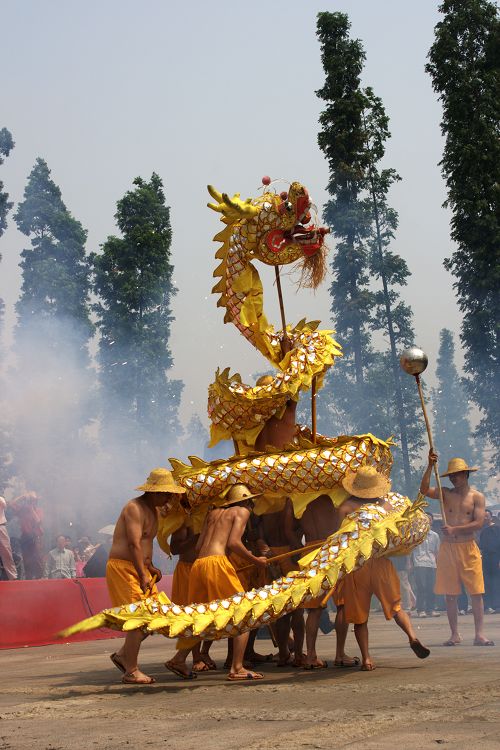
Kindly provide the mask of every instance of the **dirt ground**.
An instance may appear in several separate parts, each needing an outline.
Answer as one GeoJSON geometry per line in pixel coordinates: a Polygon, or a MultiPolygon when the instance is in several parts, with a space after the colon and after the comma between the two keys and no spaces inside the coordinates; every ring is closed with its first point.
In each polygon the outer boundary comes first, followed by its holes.
{"type": "MultiPolygon", "coordinates": [[[[500,748],[500,615],[486,616],[487,635],[499,644],[494,648],[472,647],[473,628],[471,615],[459,618],[464,643],[451,649],[440,645],[448,635],[446,618],[417,620],[420,638],[433,649],[430,657],[422,662],[413,655],[397,626],[376,613],[370,619],[371,649],[378,668],[372,673],[330,668],[313,673],[291,669],[279,669],[273,664],[264,665],[265,680],[258,683],[228,683],[223,670],[207,673],[192,682],[182,682],[161,667],[175,645],[159,636],[146,640],[142,650],[142,667],[159,680],[154,686],[140,688],[123,685],[108,656],[122,641],[113,640],[6,651],[1,652],[2,676],[0,691],[0,750],[99,748],[108,750],[155,746],[186,750],[230,750],[242,748],[249,750],[356,747],[371,750],[399,747],[405,750],[434,748],[439,745],[467,750],[500,748]]],[[[320,636],[318,654],[331,660],[334,653],[335,635],[320,636]]],[[[213,646],[213,654],[221,667],[226,647],[221,643],[213,646]]],[[[272,648],[269,640],[257,640],[258,649],[266,653],[272,648]]],[[[350,653],[358,653],[351,633],[348,642],[350,653]]]]}

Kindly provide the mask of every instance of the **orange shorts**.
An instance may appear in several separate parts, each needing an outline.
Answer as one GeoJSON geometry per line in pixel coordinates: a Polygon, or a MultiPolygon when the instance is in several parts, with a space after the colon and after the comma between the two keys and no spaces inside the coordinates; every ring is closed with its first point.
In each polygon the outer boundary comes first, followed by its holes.
{"type": "Polygon", "coordinates": [[[482,567],[482,559],[478,546],[474,540],[455,543],[443,541],[438,552],[434,593],[452,596],[460,595],[462,591],[462,583],[469,595],[483,594],[485,590],[482,567]]]}
{"type": "Polygon", "coordinates": [[[213,600],[222,599],[244,591],[242,584],[238,577],[234,568],[227,556],[223,555],[213,555],[198,559],[193,563],[189,580],[189,603],[207,603],[213,600]]]}
{"type": "Polygon", "coordinates": [[[401,610],[400,584],[397,573],[392,563],[388,559],[384,558],[371,558],[360,568],[342,579],[335,590],[334,599],[336,606],[344,606],[345,621],[349,623],[362,624],[368,620],[372,595],[376,596],[380,602],[386,619],[390,620],[396,612],[401,610]]]}
{"type": "Polygon", "coordinates": [[[189,599],[189,581],[190,573],[193,563],[188,562],[178,561],[173,574],[171,600],[175,603],[181,605],[187,605],[191,603],[189,599]]]}
{"type": "MultiPolygon", "coordinates": [[[[137,572],[132,562],[120,559],[110,558],[107,563],[106,570],[106,578],[109,595],[113,606],[118,606],[139,601],[146,598],[140,586],[137,572]]],[[[153,585],[150,592],[152,594],[159,594],[156,585],[153,585]]]]}

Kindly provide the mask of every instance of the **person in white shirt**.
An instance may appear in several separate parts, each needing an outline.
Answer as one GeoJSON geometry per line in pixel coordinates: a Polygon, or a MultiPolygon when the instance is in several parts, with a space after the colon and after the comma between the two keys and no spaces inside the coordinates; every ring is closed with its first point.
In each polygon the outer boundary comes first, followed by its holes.
{"type": "Polygon", "coordinates": [[[5,510],[7,504],[4,497],[0,496],[0,558],[8,580],[17,580],[18,576],[16,567],[13,558],[9,534],[7,528],[5,510]]]}
{"type": "Polygon", "coordinates": [[[51,579],[59,579],[76,578],[75,556],[71,550],[66,548],[66,537],[60,534],[57,538],[57,546],[48,553],[46,564],[45,577],[51,579]]]}
{"type": "MultiPolygon", "coordinates": [[[[420,617],[432,616],[433,617],[439,617],[441,613],[434,611],[435,601],[434,588],[436,569],[436,562],[440,544],[439,535],[435,532],[431,528],[425,540],[411,552],[411,558],[412,560],[417,602],[416,604],[417,610],[417,615],[420,617]]],[[[428,513],[431,523],[432,528],[433,518],[432,513],[428,513]]]]}

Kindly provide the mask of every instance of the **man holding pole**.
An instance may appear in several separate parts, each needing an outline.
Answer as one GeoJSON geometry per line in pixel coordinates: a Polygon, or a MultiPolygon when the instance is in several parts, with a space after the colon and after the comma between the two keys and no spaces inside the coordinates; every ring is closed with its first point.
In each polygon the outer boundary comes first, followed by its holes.
{"type": "MultiPolygon", "coordinates": [[[[483,626],[484,609],[483,604],[484,584],[480,552],[473,535],[483,527],[485,511],[485,499],[483,494],[468,485],[469,473],[478,470],[474,467],[469,467],[463,458],[454,458],[449,461],[447,470],[441,477],[448,477],[454,488],[442,488],[444,519],[442,543],[438,554],[436,575],[435,594],[445,594],[448,619],[451,631],[450,637],[443,645],[454,646],[461,642],[461,637],[458,631],[458,611],[457,602],[462,583],[471,597],[475,629],[474,646],[494,646],[494,642],[490,640],[484,635],[483,626]]],[[[439,489],[430,487],[430,477],[438,458],[437,454],[430,448],[428,466],[421,481],[420,492],[430,498],[439,499],[439,489]]]]}

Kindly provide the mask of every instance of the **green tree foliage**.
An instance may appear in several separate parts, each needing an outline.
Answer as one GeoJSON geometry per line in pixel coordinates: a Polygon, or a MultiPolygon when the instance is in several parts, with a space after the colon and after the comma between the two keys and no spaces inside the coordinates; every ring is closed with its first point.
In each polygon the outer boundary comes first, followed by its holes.
{"type": "Polygon", "coordinates": [[[440,332],[440,344],[436,367],[437,387],[432,390],[432,404],[434,416],[434,437],[437,449],[443,461],[453,457],[461,457],[469,462],[473,462],[473,446],[471,442],[471,427],[469,422],[470,406],[455,364],[455,345],[452,332],[444,328],[440,332]]]}
{"type": "Polygon", "coordinates": [[[350,23],[343,13],[319,13],[318,18],[318,34],[326,77],[325,85],[317,94],[326,104],[320,117],[321,131],[317,140],[329,163],[330,177],[327,189],[331,197],[325,206],[324,217],[338,240],[332,266],[334,280],[331,287],[332,311],[339,339],[345,349],[345,358],[339,361],[327,379],[325,390],[318,396],[322,414],[318,422],[319,431],[335,429],[345,432],[375,432],[384,437],[394,433],[401,450],[395,452],[394,477],[399,483],[404,482],[408,494],[413,490],[412,461],[423,444],[418,395],[401,377],[397,352],[414,341],[411,309],[402,301],[398,287],[405,286],[410,272],[404,259],[388,249],[398,225],[397,213],[387,204],[387,195],[392,184],[400,178],[393,169],[381,169],[379,165],[385,154],[385,142],[390,136],[387,117],[382,102],[370,88],[361,89],[360,78],[365,57],[361,42],[349,38],[350,23]],[[371,332],[377,332],[389,341],[389,352],[379,352],[374,347],[371,332]]]}
{"type": "MultiPolygon", "coordinates": [[[[3,181],[0,181],[0,238],[8,225],[6,219],[8,213],[14,204],[9,201],[9,194],[3,190],[4,186],[3,181]]],[[[8,157],[15,145],[10,131],[4,127],[0,131],[0,166],[4,161],[7,156],[8,157]]]]}
{"type": "Polygon", "coordinates": [[[102,253],[92,255],[94,287],[98,300],[94,307],[101,336],[99,347],[100,380],[102,399],[101,422],[105,436],[132,449],[140,467],[144,470],[155,461],[164,461],[168,450],[174,450],[179,435],[178,408],[183,385],[181,381],[167,379],[167,372],[173,363],[168,344],[172,320],[171,300],[176,291],[172,282],[170,209],[166,206],[162,180],[154,173],[149,182],[137,177],[134,181],[134,188],[118,201],[115,219],[123,237],[110,236],[102,247],[102,253]]]}
{"type": "MultiPolygon", "coordinates": [[[[80,223],[73,217],[64,204],[59,187],[53,182],[46,162],[39,157],[28,179],[23,201],[19,204],[15,217],[19,231],[31,238],[31,247],[21,252],[22,285],[20,298],[16,305],[18,320],[16,335],[16,348],[20,356],[30,358],[32,345],[35,338],[40,344],[40,355],[54,358],[58,356],[65,357],[70,353],[83,367],[88,364],[88,342],[94,330],[89,318],[89,265],[85,252],[86,232],[80,223]]],[[[41,369],[45,362],[39,361],[33,364],[41,369]]]]}
{"type": "Polygon", "coordinates": [[[500,19],[495,3],[484,0],[445,0],[439,8],[444,17],[436,26],[434,43],[431,47],[427,69],[443,107],[441,128],[446,141],[441,165],[448,191],[447,204],[452,211],[451,236],[456,244],[453,254],[445,262],[445,266],[455,277],[454,285],[463,317],[461,336],[465,357],[466,386],[468,394],[481,410],[482,417],[477,430],[478,435],[489,440],[493,449],[493,465],[500,469],[500,315],[499,292],[500,286],[499,171],[500,158],[499,119],[500,96],[499,56],[500,46],[500,19]]]}

